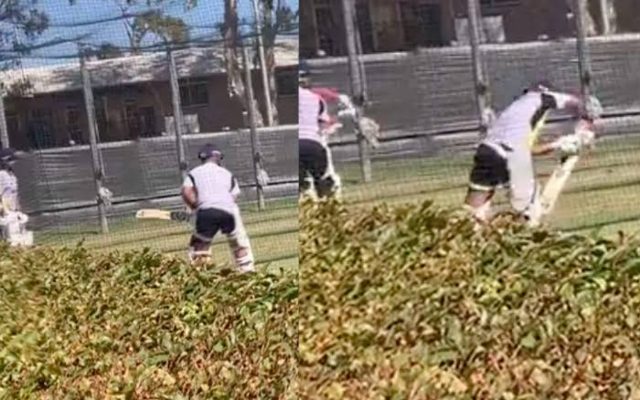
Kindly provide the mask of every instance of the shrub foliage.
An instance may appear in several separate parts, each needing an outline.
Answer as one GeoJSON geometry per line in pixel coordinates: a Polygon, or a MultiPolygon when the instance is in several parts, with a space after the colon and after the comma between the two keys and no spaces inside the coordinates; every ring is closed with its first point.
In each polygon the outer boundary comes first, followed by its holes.
{"type": "Polygon", "coordinates": [[[195,270],[181,261],[147,251],[128,254],[94,255],[82,248],[17,251],[2,247],[0,251],[0,399],[290,399],[297,366],[298,294],[297,277],[291,273],[243,275],[221,270],[195,270]]]}
{"type": "Polygon", "coordinates": [[[640,335],[638,330],[640,297],[640,241],[620,235],[616,240],[524,229],[504,218],[481,234],[475,234],[470,219],[456,212],[437,208],[430,203],[392,208],[381,206],[370,209],[348,209],[333,201],[317,205],[306,203],[301,208],[301,269],[300,392],[302,398],[356,399],[640,399],[640,335]]]}

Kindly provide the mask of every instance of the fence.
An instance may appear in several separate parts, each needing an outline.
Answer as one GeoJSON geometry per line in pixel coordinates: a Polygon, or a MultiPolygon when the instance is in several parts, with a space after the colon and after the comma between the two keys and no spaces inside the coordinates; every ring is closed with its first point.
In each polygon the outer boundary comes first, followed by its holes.
{"type": "Polygon", "coordinates": [[[87,3],[63,4],[44,9],[51,21],[41,36],[35,35],[16,50],[0,47],[1,78],[0,101],[0,144],[21,150],[15,171],[19,181],[21,204],[30,217],[30,227],[36,231],[36,243],[68,243],[85,239],[98,248],[152,247],[172,251],[185,248],[188,226],[177,224],[162,225],[134,220],[135,210],[144,207],[170,209],[183,208],[178,192],[187,170],[200,163],[195,154],[204,143],[215,143],[224,152],[224,164],[235,175],[244,191],[241,200],[246,211],[249,234],[258,234],[258,259],[284,258],[294,262],[296,215],[293,198],[297,193],[296,91],[298,55],[296,3],[241,0],[226,6],[220,2],[157,2],[147,6],[133,2],[114,2],[95,8],[87,3]],[[258,179],[261,168],[269,174],[269,182],[258,179]]]}
{"type": "MultiPolygon", "coordinates": [[[[75,211],[74,223],[78,223],[78,216],[88,222],[94,220],[96,199],[91,165],[91,146],[77,146],[37,151],[23,154],[16,166],[16,174],[19,180],[22,207],[32,218],[35,227],[44,228],[62,224],[64,212],[75,211]]],[[[160,137],[104,144],[100,145],[104,174],[103,185],[113,193],[112,204],[129,207],[113,207],[108,210],[110,218],[123,216],[123,210],[134,208],[143,202],[162,198],[171,199],[178,205],[177,197],[181,180],[178,164],[175,137],[160,137]]],[[[297,126],[258,129],[258,141],[264,167],[271,180],[266,188],[267,198],[294,196],[298,190],[292,186],[297,183],[297,126]]],[[[252,160],[250,132],[246,130],[239,131],[188,135],[183,138],[187,164],[192,167],[198,164],[197,151],[204,143],[213,143],[225,151],[225,167],[233,171],[245,193],[242,198],[253,201],[256,186],[252,160]]]]}
{"type": "MultiPolygon", "coordinates": [[[[565,201],[580,206],[572,208],[573,216],[567,209],[559,211],[561,226],[574,228],[592,226],[618,227],[617,222],[634,220],[635,216],[631,207],[636,188],[636,176],[630,173],[634,165],[635,139],[640,130],[640,78],[636,72],[640,66],[640,58],[636,49],[640,47],[640,34],[615,34],[606,36],[591,36],[586,39],[586,51],[580,53],[576,37],[518,43],[484,43],[478,46],[475,59],[471,46],[420,48],[410,51],[310,59],[315,85],[334,87],[344,92],[351,92],[359,68],[349,67],[349,60],[357,60],[366,77],[365,113],[380,124],[382,131],[381,147],[371,150],[374,183],[360,188],[364,175],[355,165],[363,157],[352,132],[344,131],[332,138],[331,145],[335,162],[346,181],[357,185],[351,190],[352,202],[409,201],[431,197],[447,205],[458,205],[463,200],[471,161],[469,151],[477,145],[481,132],[481,121],[477,100],[482,96],[496,112],[500,112],[534,80],[549,79],[561,90],[579,93],[584,89],[591,90],[603,103],[606,115],[598,123],[599,149],[583,159],[569,190],[584,193],[568,195],[565,201]],[[607,216],[599,211],[614,201],[622,208],[607,216]],[[615,182],[617,192],[607,187],[615,182]],[[588,176],[589,167],[597,172],[588,176]],[[479,73],[474,72],[474,65],[479,65],[479,73]],[[581,71],[580,60],[587,70],[581,71]]],[[[565,113],[553,112],[542,135],[565,133],[569,127],[565,113]]],[[[543,158],[537,163],[541,181],[546,179],[554,160],[543,158]]],[[[377,27],[374,22],[371,31],[359,32],[360,37],[382,35],[393,27],[377,27]]],[[[502,8],[523,16],[526,3],[502,8]]],[[[368,15],[361,12],[352,24],[362,29],[370,24],[356,19],[368,15]]],[[[377,6],[371,3],[369,10],[373,15],[377,6]]],[[[469,9],[474,9],[475,0],[469,0],[469,9]]],[[[575,20],[579,20],[580,9],[575,9],[575,20]]],[[[531,12],[530,22],[535,23],[536,14],[531,12]]]]}

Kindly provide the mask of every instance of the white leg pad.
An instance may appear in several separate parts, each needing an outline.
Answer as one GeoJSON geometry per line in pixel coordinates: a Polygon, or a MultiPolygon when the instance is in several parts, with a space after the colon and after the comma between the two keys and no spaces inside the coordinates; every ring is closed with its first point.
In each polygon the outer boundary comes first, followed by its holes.
{"type": "Polygon", "coordinates": [[[26,229],[26,224],[29,219],[27,215],[20,212],[10,211],[0,218],[0,225],[1,237],[5,239],[12,247],[29,247],[33,245],[33,232],[26,229]]]}
{"type": "Polygon", "coordinates": [[[537,227],[540,225],[543,213],[542,205],[540,201],[541,188],[537,185],[534,196],[531,203],[525,211],[524,214],[527,219],[528,226],[533,227],[537,227]]]}
{"type": "Polygon", "coordinates": [[[237,267],[241,272],[251,272],[255,270],[254,259],[250,241],[238,210],[234,213],[235,221],[235,229],[232,233],[228,235],[228,243],[237,267]]]}

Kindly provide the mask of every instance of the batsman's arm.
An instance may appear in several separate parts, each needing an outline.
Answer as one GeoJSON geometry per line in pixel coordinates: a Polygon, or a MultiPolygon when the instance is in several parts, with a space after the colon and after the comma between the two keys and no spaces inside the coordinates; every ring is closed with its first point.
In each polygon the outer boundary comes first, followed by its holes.
{"type": "Polygon", "coordinates": [[[189,209],[194,210],[197,208],[197,190],[196,190],[193,178],[189,174],[185,179],[182,186],[181,191],[181,196],[183,201],[189,209]]]}
{"type": "Polygon", "coordinates": [[[531,150],[532,155],[535,156],[542,156],[550,154],[556,151],[557,149],[555,142],[548,142],[546,143],[538,143],[533,146],[531,150]]]}

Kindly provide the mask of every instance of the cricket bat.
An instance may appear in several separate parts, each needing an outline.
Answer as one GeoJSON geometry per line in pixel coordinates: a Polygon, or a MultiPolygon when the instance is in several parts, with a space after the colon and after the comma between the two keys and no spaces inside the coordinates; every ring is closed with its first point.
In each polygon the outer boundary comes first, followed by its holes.
{"type": "Polygon", "coordinates": [[[579,155],[573,155],[567,157],[561,161],[560,165],[556,167],[547,182],[541,194],[540,201],[542,215],[547,215],[552,212],[555,205],[560,194],[563,190],[577,163],[579,159],[579,155]]]}
{"type": "Polygon", "coordinates": [[[150,219],[161,220],[174,221],[185,222],[190,220],[191,216],[189,213],[182,211],[172,211],[157,209],[141,209],[136,212],[136,219],[150,219]]]}

